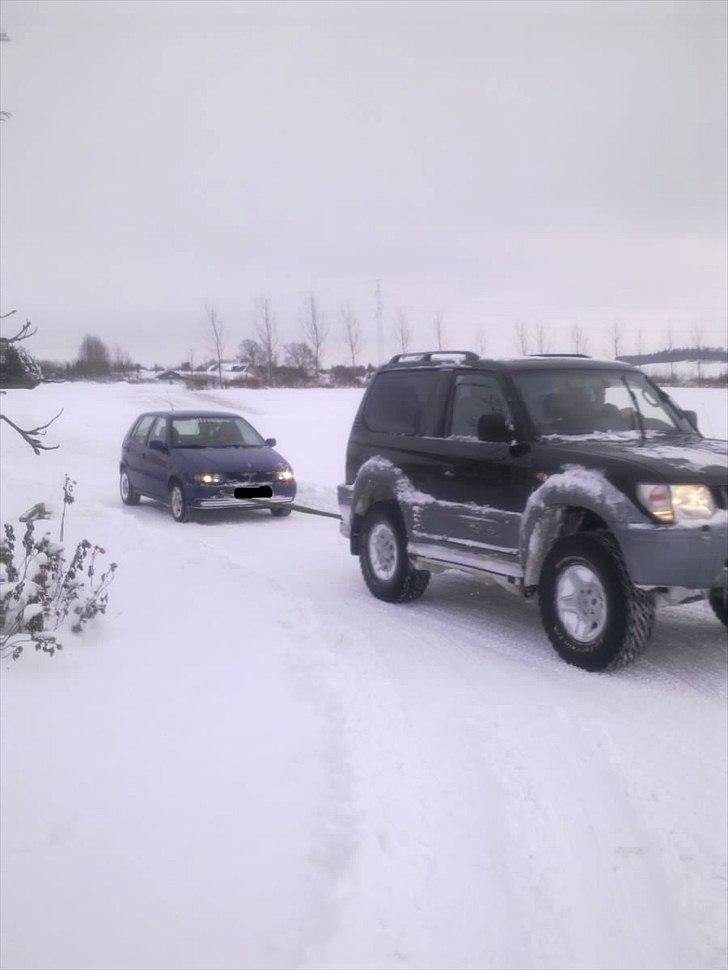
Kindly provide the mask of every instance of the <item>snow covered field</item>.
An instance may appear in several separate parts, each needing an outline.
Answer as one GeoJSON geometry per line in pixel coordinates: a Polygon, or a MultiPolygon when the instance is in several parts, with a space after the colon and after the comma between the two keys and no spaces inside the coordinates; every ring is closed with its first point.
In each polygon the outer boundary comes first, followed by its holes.
{"type": "MultiPolygon", "coordinates": [[[[3,428],[2,519],[9,520],[40,499],[58,503],[65,471],[79,482],[68,531],[101,543],[120,565],[108,611],[53,659],[29,654],[2,668],[2,966],[6,968],[461,967],[719,968],[726,966],[726,633],[703,605],[664,611],[645,659],[626,671],[599,677],[561,663],[540,628],[536,609],[510,593],[454,574],[434,579],[421,602],[389,607],[369,596],[334,520],[298,515],[276,521],[266,513],[215,516],[182,527],[149,501],[128,509],[117,498],[117,463],[121,438],[137,413],[154,407],[225,406],[242,411],[297,469],[302,501],[332,508],[351,419],[362,392],[329,390],[192,392],[148,386],[50,385],[7,394],[3,406],[26,426],[66,409],[49,436],[63,447],[38,457],[3,428]]],[[[675,399],[698,411],[705,434],[728,436],[725,391],[676,388],[675,399]]]]}

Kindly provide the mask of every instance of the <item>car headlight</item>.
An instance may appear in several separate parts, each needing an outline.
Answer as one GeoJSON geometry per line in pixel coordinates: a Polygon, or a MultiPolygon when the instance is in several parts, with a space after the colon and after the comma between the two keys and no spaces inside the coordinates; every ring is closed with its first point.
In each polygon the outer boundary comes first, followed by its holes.
{"type": "Polygon", "coordinates": [[[294,473],[290,467],[278,469],[277,476],[278,481],[287,481],[285,482],[293,481],[294,477],[294,473]]]}
{"type": "Polygon", "coordinates": [[[194,476],[194,481],[199,484],[206,485],[214,485],[222,483],[222,476],[217,473],[205,472],[203,473],[196,473],[194,476]]]}
{"type": "Polygon", "coordinates": [[[716,506],[709,488],[705,485],[693,484],[670,485],[656,484],[639,484],[637,488],[638,497],[645,508],[658,520],[665,523],[681,522],[686,523],[709,519],[716,513],[716,506]]]}

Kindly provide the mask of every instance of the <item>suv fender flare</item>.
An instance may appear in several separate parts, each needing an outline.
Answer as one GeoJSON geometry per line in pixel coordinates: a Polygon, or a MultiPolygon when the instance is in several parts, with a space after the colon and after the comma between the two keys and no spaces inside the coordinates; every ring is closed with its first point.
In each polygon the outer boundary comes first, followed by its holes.
{"type": "Polygon", "coordinates": [[[530,496],[522,517],[520,535],[520,553],[524,576],[524,586],[528,588],[538,585],[543,562],[554,543],[560,536],[580,529],[585,513],[590,513],[611,532],[613,525],[645,522],[645,515],[600,471],[579,466],[567,466],[563,471],[552,474],[530,496]]]}
{"type": "Polygon", "coordinates": [[[413,503],[407,499],[413,491],[412,484],[403,471],[386,459],[376,455],[364,463],[360,468],[352,487],[351,510],[351,533],[350,537],[352,552],[357,553],[362,519],[374,505],[385,504],[396,507],[403,519],[407,537],[412,536],[413,516],[413,503]]]}

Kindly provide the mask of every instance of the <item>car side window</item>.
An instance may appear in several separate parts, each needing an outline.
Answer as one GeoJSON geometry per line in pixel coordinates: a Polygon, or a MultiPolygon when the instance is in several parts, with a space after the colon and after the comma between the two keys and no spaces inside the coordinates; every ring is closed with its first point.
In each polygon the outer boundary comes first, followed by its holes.
{"type": "Polygon", "coordinates": [[[453,394],[449,437],[465,437],[478,439],[478,421],[483,415],[496,413],[503,416],[508,424],[513,424],[506,400],[496,375],[480,373],[459,374],[456,378],[453,394]]]}
{"type": "Polygon", "coordinates": [[[131,438],[133,441],[139,444],[144,444],[151,426],[154,421],[154,415],[144,415],[137,423],[132,433],[131,438]]]}
{"type": "Polygon", "coordinates": [[[152,428],[147,445],[150,445],[152,441],[158,441],[164,444],[167,444],[166,423],[166,418],[162,417],[157,417],[152,428]]]}
{"type": "Polygon", "coordinates": [[[377,432],[407,435],[416,435],[422,433],[422,422],[428,405],[437,383],[437,373],[433,371],[395,371],[388,373],[382,373],[377,376],[365,402],[363,417],[364,423],[369,430],[377,432]]]}

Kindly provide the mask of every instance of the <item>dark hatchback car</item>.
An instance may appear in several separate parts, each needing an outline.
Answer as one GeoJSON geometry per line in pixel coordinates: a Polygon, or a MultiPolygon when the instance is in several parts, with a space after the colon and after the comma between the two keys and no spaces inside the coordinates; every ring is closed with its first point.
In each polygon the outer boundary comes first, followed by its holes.
{"type": "Polygon", "coordinates": [[[124,438],[120,464],[120,489],[122,502],[135,506],[143,495],[168,505],[176,522],[185,522],[198,510],[268,508],[274,516],[289,516],[296,491],[295,477],[289,464],[274,449],[275,439],[264,439],[245,419],[232,413],[207,411],[170,411],[145,413],[136,420],[124,438]]]}

